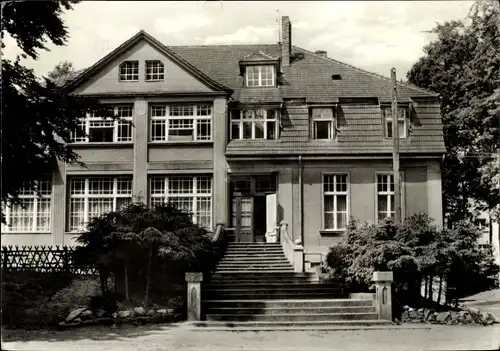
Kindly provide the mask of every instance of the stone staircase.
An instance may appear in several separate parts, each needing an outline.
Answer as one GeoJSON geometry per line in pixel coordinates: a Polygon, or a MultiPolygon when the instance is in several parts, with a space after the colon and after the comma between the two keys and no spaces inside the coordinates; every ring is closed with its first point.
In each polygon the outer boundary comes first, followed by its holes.
{"type": "Polygon", "coordinates": [[[317,273],[295,273],[292,266],[285,256],[280,244],[260,243],[230,243],[224,257],[217,266],[215,272],[202,288],[202,321],[192,323],[197,329],[212,330],[296,330],[321,329],[325,330],[350,328],[364,326],[392,325],[390,321],[379,320],[373,301],[349,299],[340,282],[326,283],[320,282],[317,273]]]}

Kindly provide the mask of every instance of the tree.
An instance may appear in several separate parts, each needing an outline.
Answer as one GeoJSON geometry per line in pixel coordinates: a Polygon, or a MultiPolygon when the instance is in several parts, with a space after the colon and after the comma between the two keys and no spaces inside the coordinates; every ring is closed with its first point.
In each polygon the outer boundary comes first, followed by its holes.
{"type": "Polygon", "coordinates": [[[63,61],[56,65],[56,66],[53,70],[48,73],[48,78],[52,81],[57,83],[58,79],[63,78],[69,75],[70,74],[75,72],[72,62],[67,61],[63,61]]]}
{"type": "MultiPolygon", "coordinates": [[[[2,132],[1,136],[2,154],[2,204],[6,205],[17,202],[20,189],[36,190],[36,179],[43,174],[51,174],[58,159],[68,163],[79,163],[78,156],[68,144],[71,140],[71,131],[77,127],[78,119],[88,113],[93,112],[105,117],[114,117],[98,100],[71,95],[60,89],[49,79],[37,77],[32,69],[28,69],[21,64],[21,57],[30,57],[37,60],[40,50],[48,50],[46,46],[47,38],[56,45],[66,45],[68,38],[68,32],[61,18],[62,13],[72,9],[72,5],[79,1],[50,1],[2,2],[2,39],[6,32],[12,36],[23,53],[13,61],[2,58],[2,132]]],[[[66,63],[60,69],[70,69],[66,63]]]]}
{"type": "Polygon", "coordinates": [[[449,225],[462,219],[471,217],[474,203],[484,209],[491,211],[498,209],[500,196],[498,186],[498,163],[500,161],[499,151],[500,91],[500,15],[500,3],[496,0],[478,0],[471,9],[468,21],[453,21],[438,25],[431,31],[439,37],[424,48],[425,56],[419,59],[407,74],[408,81],[416,85],[437,92],[441,101],[445,144],[447,148],[447,154],[444,161],[442,178],[446,213],[449,225]]]}

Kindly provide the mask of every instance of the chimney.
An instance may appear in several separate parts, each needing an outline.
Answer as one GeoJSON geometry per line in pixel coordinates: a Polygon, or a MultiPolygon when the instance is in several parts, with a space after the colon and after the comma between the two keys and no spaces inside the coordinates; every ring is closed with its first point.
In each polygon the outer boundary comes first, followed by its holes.
{"type": "Polygon", "coordinates": [[[281,24],[282,28],[282,41],[281,45],[282,55],[282,67],[286,67],[290,66],[290,57],[292,50],[292,41],[291,43],[292,28],[291,23],[288,16],[282,16],[281,24]]]}
{"type": "Polygon", "coordinates": [[[327,51],[321,50],[317,50],[319,51],[315,51],[315,54],[319,56],[324,57],[326,58],[327,56],[327,51]]]}

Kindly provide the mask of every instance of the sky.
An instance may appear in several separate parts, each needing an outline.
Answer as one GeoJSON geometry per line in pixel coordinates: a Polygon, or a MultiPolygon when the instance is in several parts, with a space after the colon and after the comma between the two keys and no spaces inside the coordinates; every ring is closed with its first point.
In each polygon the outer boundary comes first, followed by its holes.
{"type": "MultiPolygon", "coordinates": [[[[37,62],[30,59],[23,60],[25,65],[35,70],[37,75],[45,75],[61,61],[68,60],[78,69],[89,67],[136,33],[143,29],[166,45],[254,44],[273,44],[279,41],[278,18],[285,15],[292,21],[292,44],[312,51],[325,50],[329,57],[389,77],[391,67],[395,67],[398,79],[405,79],[407,72],[423,53],[423,47],[436,37],[427,31],[444,21],[465,19],[473,1],[282,1],[278,2],[226,1],[185,1],[181,2],[161,1],[83,1],[62,16],[71,37],[65,47],[49,46],[51,52],[41,52],[37,62]]],[[[8,58],[13,58],[20,52],[13,39],[7,36],[5,40],[6,48],[3,54],[8,58]]]]}

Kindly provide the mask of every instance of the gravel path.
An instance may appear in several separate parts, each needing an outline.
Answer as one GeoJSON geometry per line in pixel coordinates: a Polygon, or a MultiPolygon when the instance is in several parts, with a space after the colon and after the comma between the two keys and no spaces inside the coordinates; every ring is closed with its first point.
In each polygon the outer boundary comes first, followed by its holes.
{"type": "Polygon", "coordinates": [[[190,331],[184,326],[114,327],[99,327],[62,331],[46,331],[28,332],[3,330],[2,350],[90,350],[94,351],[165,350],[206,351],[213,350],[221,351],[228,350],[315,350],[432,350],[458,350],[462,349],[475,350],[498,350],[500,346],[500,324],[487,327],[477,326],[434,326],[429,330],[420,329],[339,331],[323,332],[216,332],[190,331]]]}

